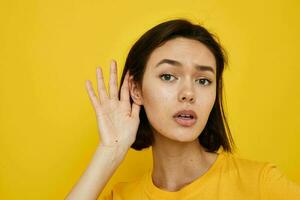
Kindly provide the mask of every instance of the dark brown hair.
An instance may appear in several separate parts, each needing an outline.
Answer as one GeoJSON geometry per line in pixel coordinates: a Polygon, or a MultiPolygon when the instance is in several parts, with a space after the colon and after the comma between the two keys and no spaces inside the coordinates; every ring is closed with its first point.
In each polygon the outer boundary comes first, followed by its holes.
{"type": "MultiPolygon", "coordinates": [[[[227,57],[225,52],[221,45],[215,40],[217,40],[216,36],[200,25],[194,24],[187,20],[182,18],[167,21],[159,24],[149,30],[140,37],[135,43],[130,50],[127,57],[121,79],[120,84],[120,88],[123,82],[127,71],[129,70],[129,74],[133,75],[133,79],[138,85],[142,85],[143,77],[148,59],[151,53],[158,47],[162,45],[169,40],[178,37],[183,37],[196,40],[204,44],[213,54],[216,60],[216,74],[217,84],[216,99],[206,125],[202,132],[198,137],[199,143],[209,152],[216,152],[221,147],[227,152],[233,153],[235,146],[223,109],[222,100],[223,85],[222,80],[222,75],[224,67],[227,63],[227,57]]],[[[137,133],[135,142],[130,147],[136,150],[141,150],[150,146],[154,141],[153,134],[143,106],[142,104],[139,116],[140,118],[140,122],[137,133]]],[[[130,102],[132,105],[133,101],[130,96],[130,102]]],[[[120,89],[119,90],[119,99],[120,97],[120,89]]]]}

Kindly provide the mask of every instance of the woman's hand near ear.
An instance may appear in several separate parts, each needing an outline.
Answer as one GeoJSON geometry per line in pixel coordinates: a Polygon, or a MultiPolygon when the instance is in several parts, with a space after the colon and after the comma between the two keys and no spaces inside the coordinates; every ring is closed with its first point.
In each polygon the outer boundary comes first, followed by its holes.
{"type": "Polygon", "coordinates": [[[118,98],[117,75],[117,69],[116,62],[112,61],[110,68],[110,79],[109,86],[110,96],[107,95],[104,82],[101,68],[97,68],[97,78],[99,99],[96,95],[89,80],[86,81],[86,87],[92,104],[96,114],[100,139],[100,144],[97,148],[92,160],[76,185],[72,189],[70,193],[66,196],[66,200],[74,199],[79,200],[96,200],[115,171],[119,166],[125,157],[130,147],[135,140],[140,120],[139,117],[140,105],[134,104],[130,105],[128,80],[129,76],[128,71],[121,88],[120,99],[118,98]]]}
{"type": "Polygon", "coordinates": [[[129,73],[127,72],[125,77],[124,82],[121,87],[120,100],[118,97],[117,72],[117,63],[113,60],[110,66],[109,97],[107,94],[105,87],[101,68],[97,68],[98,94],[100,98],[97,98],[90,81],[86,81],[86,86],[90,99],[95,111],[98,123],[99,134],[100,138],[100,146],[124,148],[124,150],[128,150],[135,140],[137,131],[139,124],[139,116],[140,106],[134,103],[131,107],[129,95],[129,73]]]}

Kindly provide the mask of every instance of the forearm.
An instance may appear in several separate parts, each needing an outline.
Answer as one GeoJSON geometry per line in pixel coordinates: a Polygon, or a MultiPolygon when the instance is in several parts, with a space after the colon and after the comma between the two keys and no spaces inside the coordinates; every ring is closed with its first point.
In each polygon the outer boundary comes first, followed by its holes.
{"type": "Polygon", "coordinates": [[[101,193],[107,183],[124,158],[127,152],[119,150],[114,149],[116,148],[106,148],[99,146],[94,154],[91,162],[86,170],[83,174],[78,182],[67,196],[65,199],[68,200],[76,199],[77,200],[96,200],[101,193]]]}

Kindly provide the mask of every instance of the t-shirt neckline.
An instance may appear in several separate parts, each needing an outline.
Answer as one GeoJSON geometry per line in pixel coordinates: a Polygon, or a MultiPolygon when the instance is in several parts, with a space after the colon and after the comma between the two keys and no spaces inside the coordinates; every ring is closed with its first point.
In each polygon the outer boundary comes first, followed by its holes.
{"type": "Polygon", "coordinates": [[[176,197],[182,196],[183,197],[190,194],[195,192],[195,188],[201,187],[202,183],[210,177],[211,175],[221,163],[223,159],[225,151],[221,151],[220,153],[219,151],[217,158],[208,170],[202,175],[189,184],[184,186],[184,187],[179,190],[174,192],[168,191],[161,189],[154,185],[153,181],[152,180],[152,168],[147,171],[146,176],[146,182],[145,189],[146,193],[152,197],[169,199],[176,197]]]}

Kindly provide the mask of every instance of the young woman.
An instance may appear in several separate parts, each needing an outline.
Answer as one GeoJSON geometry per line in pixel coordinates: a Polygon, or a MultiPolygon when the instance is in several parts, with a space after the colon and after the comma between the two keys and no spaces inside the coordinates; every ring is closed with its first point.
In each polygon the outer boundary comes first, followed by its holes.
{"type": "Polygon", "coordinates": [[[90,81],[86,82],[87,90],[96,114],[101,141],[88,168],[69,194],[66,199],[97,199],[108,181],[125,157],[130,147],[136,150],[152,147],[153,161],[153,167],[143,176],[129,182],[121,182],[115,185],[110,194],[102,195],[104,199],[122,200],[181,199],[229,200],[238,199],[300,199],[300,186],[285,177],[272,163],[252,161],[236,157],[233,153],[235,146],[227,123],[222,104],[222,74],[227,61],[225,52],[214,36],[203,27],[183,19],[176,19],[161,23],[148,31],[134,44],[128,55],[123,72],[119,90],[117,84],[117,63],[113,60],[110,67],[109,95],[107,95],[103,79],[101,68],[97,68],[98,93],[99,99],[95,94],[90,81]]]}

